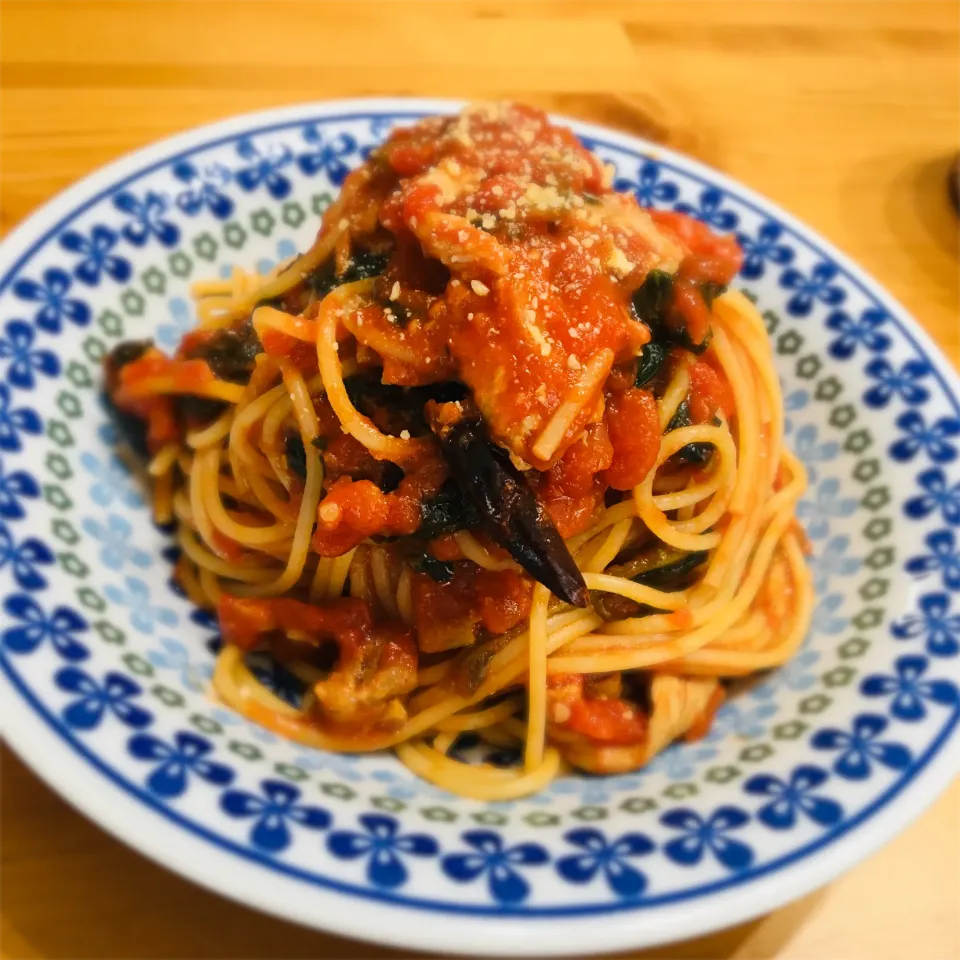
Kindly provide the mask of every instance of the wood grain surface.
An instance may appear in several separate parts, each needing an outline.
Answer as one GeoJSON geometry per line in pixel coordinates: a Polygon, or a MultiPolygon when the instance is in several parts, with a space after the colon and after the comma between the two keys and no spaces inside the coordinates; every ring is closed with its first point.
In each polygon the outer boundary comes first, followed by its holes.
{"type": "MultiPolygon", "coordinates": [[[[936,339],[955,365],[960,357],[958,221],[948,204],[944,179],[960,144],[960,6],[957,2],[784,0],[630,3],[602,2],[288,2],[281,0],[218,2],[60,2],[0,0],[0,231],[5,232],[71,182],[126,152],[191,126],[266,107],[326,98],[382,94],[515,98],[647,136],[684,150],[750,185],[820,231],[882,282],[936,339]]],[[[135,854],[80,817],[5,749],[0,754],[0,958],[385,957],[403,955],[294,927],[203,892],[135,854]]],[[[760,920],[696,941],[630,956],[677,958],[790,958],[794,960],[936,960],[960,957],[960,784],[956,784],[895,842],[830,886],[760,920]]]]}

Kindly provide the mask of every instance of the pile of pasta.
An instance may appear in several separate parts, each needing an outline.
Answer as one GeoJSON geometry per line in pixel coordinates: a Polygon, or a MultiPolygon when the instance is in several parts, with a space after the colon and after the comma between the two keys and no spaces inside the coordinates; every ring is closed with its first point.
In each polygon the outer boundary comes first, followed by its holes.
{"type": "Polygon", "coordinates": [[[807,484],[802,465],[784,445],[783,404],[768,337],[754,304],[729,287],[741,263],[736,243],[679,214],[650,212],[611,188],[612,170],[537,110],[511,104],[481,104],[396,131],[345,182],[309,250],[264,276],[243,272],[194,286],[198,322],[171,358],[146,341],[122,344],[106,360],[107,391],[125,436],[147,466],[157,521],[176,525],[178,580],[192,601],[218,613],[223,641],[214,676],[215,695],[249,718],[305,745],[350,752],[392,748],[413,772],[455,793],[485,800],[509,799],[537,791],[569,766],[601,774],[637,769],[676,739],[705,734],[731,679],[776,667],[798,650],[809,624],[814,596],[794,509],[807,484]],[[493,763],[468,748],[480,741],[497,747],[493,763]],[[253,654],[269,656],[271,677],[254,666],[253,654]]]}

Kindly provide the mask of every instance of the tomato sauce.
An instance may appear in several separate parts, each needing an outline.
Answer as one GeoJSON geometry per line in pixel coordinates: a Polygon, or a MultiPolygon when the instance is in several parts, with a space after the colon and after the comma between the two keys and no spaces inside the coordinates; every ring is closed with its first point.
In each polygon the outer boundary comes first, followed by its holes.
{"type": "Polygon", "coordinates": [[[722,288],[729,284],[742,265],[743,254],[734,236],[715,234],[702,222],[680,213],[651,210],[650,215],[658,226],[674,235],[689,251],[674,274],[671,324],[674,328],[684,330],[695,345],[703,342],[709,330],[712,296],[709,287],[722,288]]]}
{"type": "MultiPolygon", "coordinates": [[[[435,495],[441,487],[447,473],[445,465],[437,459],[425,458],[404,475],[395,491],[386,493],[370,479],[354,479],[345,472],[330,483],[318,508],[318,522],[312,540],[313,549],[323,557],[338,557],[373,535],[404,536],[414,533],[420,524],[423,501],[435,495]]],[[[358,451],[355,441],[335,439],[324,455],[324,460],[339,469],[363,470],[369,466],[376,477],[382,475],[383,467],[381,463],[370,464],[366,450],[358,451]]]]}
{"type": "Polygon", "coordinates": [[[285,359],[292,363],[304,377],[308,379],[316,375],[318,371],[318,363],[315,342],[308,342],[278,330],[266,328],[260,336],[261,345],[266,354],[277,359],[285,359]]]}
{"type": "Polygon", "coordinates": [[[209,367],[202,361],[189,361],[185,368],[183,361],[172,360],[151,346],[137,359],[126,364],[117,371],[111,388],[113,401],[119,409],[142,419],[147,424],[146,439],[148,451],[153,455],[167,444],[178,441],[181,432],[172,397],[164,392],[153,392],[149,382],[155,378],[168,381],[182,393],[193,387],[200,389],[214,379],[209,367]]]}
{"type": "Polygon", "coordinates": [[[314,640],[334,636],[344,648],[352,652],[368,641],[373,632],[373,622],[369,604],[357,598],[341,598],[322,607],[287,598],[242,598],[223,593],[218,601],[217,612],[224,641],[246,650],[252,649],[265,634],[275,631],[296,631],[314,640]]]}
{"type": "MultiPolygon", "coordinates": [[[[379,206],[379,222],[395,236],[395,246],[373,302],[344,321],[359,341],[382,360],[384,383],[417,385],[455,376],[467,385],[494,440],[511,450],[520,465],[536,468],[533,483],[560,534],[567,538],[587,528],[602,508],[605,489],[630,490],[653,469],[660,445],[659,417],[653,393],[632,387],[627,371],[651,335],[632,311],[629,299],[654,266],[675,274],[669,321],[684,328],[694,343],[705,338],[710,320],[709,293],[732,278],[742,259],[736,242],[681,214],[645,212],[632,197],[612,193],[610,172],[566,130],[553,127],[540,111],[508,105],[480,105],[452,118],[433,118],[394,134],[374,156],[378,171],[391,170],[397,179],[379,206]],[[537,443],[560,411],[572,409],[562,435],[544,446],[537,443]]],[[[376,519],[376,534],[394,531],[388,496],[371,488],[338,486],[327,494],[329,521],[320,520],[314,547],[329,551],[357,542],[376,519]]],[[[691,405],[695,422],[708,422],[717,411],[733,412],[728,387],[712,367],[705,363],[692,367],[691,405]]]]}
{"type": "MultiPolygon", "coordinates": [[[[318,646],[324,639],[336,642],[338,654],[334,669],[329,678],[314,684],[313,690],[318,702],[322,718],[333,724],[347,724],[355,731],[358,725],[371,725],[380,720],[393,699],[412,691],[416,683],[418,655],[413,631],[398,624],[375,624],[369,603],[356,598],[339,598],[319,606],[287,598],[242,598],[223,593],[218,601],[217,612],[224,642],[248,651],[277,633],[292,633],[304,638],[304,642],[318,646]]],[[[278,649],[289,648],[289,641],[281,640],[278,649]]]]}
{"type": "Polygon", "coordinates": [[[732,390],[723,375],[708,362],[698,361],[689,368],[690,385],[689,404],[691,418],[694,423],[702,424],[710,422],[719,410],[728,421],[734,415],[735,405],[732,390]]]}
{"type": "Polygon", "coordinates": [[[654,466],[659,452],[661,435],[657,402],[649,391],[635,388],[631,388],[622,392],[613,394],[608,402],[605,420],[613,449],[613,459],[605,474],[605,481],[611,487],[618,490],[628,490],[640,483],[654,466]]]}
{"type": "Polygon", "coordinates": [[[561,460],[542,476],[537,488],[539,496],[562,537],[569,538],[588,528],[602,506],[605,488],[600,476],[612,464],[614,452],[606,425],[602,423],[589,426],[579,440],[568,448],[561,460]]]}
{"type": "Polygon", "coordinates": [[[436,118],[394,135],[378,154],[402,178],[381,208],[381,223],[401,239],[411,236],[455,275],[429,309],[430,319],[446,332],[445,351],[433,361],[451,357],[460,378],[468,385],[495,439],[524,461],[543,471],[559,461],[588,425],[603,418],[602,386],[611,364],[632,360],[649,338],[649,330],[630,313],[629,296],[652,266],[680,262],[686,248],[659,231],[633,198],[611,193],[611,173],[566,130],[553,127],[541,111],[507,105],[481,105],[453,118],[436,118]],[[537,455],[533,449],[539,436],[566,402],[578,407],[559,442],[537,455]],[[589,365],[606,350],[613,358],[604,370],[589,365]]]}
{"type": "Polygon", "coordinates": [[[638,706],[618,697],[592,697],[586,694],[584,676],[579,674],[556,674],[548,676],[548,699],[551,705],[548,716],[552,728],[579,735],[591,741],[608,745],[629,745],[642,743],[646,740],[648,729],[648,717],[638,706]]]}
{"type": "Polygon", "coordinates": [[[416,625],[421,649],[425,652],[437,652],[471,644],[478,638],[481,628],[494,635],[504,633],[529,617],[533,586],[529,578],[510,570],[473,570],[470,564],[457,564],[454,577],[448,583],[440,583],[423,574],[414,575],[413,598],[416,625]]]}

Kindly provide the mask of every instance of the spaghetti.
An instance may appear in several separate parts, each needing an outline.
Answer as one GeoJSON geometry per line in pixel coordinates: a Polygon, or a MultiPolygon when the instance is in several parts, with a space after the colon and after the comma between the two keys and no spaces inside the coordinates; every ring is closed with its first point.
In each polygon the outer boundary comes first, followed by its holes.
{"type": "Polygon", "coordinates": [[[310,250],[264,277],[242,272],[196,286],[198,324],[169,358],[148,342],[124,343],[106,359],[107,390],[124,434],[148,462],[157,521],[178,524],[177,578],[192,601],[218,612],[223,642],[213,679],[217,696],[255,722],[321,750],[394,750],[415,773],[458,794],[502,801],[539,790],[568,765],[602,774],[636,769],[677,738],[705,734],[731,679],[779,665],[796,652],[810,623],[813,594],[794,508],[807,483],[802,466],[783,444],[783,404],[764,325],[749,299],[726,288],[740,267],[737,243],[680,214],[649,211],[610,189],[610,170],[540,112],[515,105],[483,104],[397,132],[345,181],[310,250]],[[245,658],[253,650],[265,651],[300,695],[283,700],[256,678],[245,658]],[[461,751],[467,736],[518,752],[514,768],[473,762],[461,751]]]}

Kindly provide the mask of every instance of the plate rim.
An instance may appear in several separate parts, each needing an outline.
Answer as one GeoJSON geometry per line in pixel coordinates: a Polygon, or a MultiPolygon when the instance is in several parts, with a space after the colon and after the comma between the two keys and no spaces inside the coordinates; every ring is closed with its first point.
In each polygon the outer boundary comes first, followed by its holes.
{"type": "MultiPolygon", "coordinates": [[[[895,836],[935,800],[960,769],[960,739],[957,722],[947,724],[925,752],[928,761],[913,777],[889,790],[849,823],[847,831],[806,855],[757,878],[691,900],[662,905],[627,904],[618,912],[605,912],[603,927],[594,930],[593,913],[569,916],[490,916],[450,912],[409,902],[391,903],[312,883],[305,891],[303,882],[227,852],[220,843],[195,858],[198,828],[179,825],[169,809],[159,812],[116,781],[96,756],[80,744],[66,741],[28,691],[14,696],[15,684],[3,672],[0,687],[4,692],[0,730],[23,761],[72,806],[129,846],[189,880],[244,904],[315,928],[386,944],[446,952],[470,952],[469,933],[483,935],[484,949],[520,955],[573,954],[583,952],[570,938],[589,935],[591,951],[648,946],[699,935],[748,920],[804,895],[835,878],[895,836]],[[263,888],[256,904],[249,903],[251,882],[263,888]],[[347,904],[360,908],[357,917],[335,907],[347,904]],[[317,907],[330,906],[317,924],[317,907]],[[424,914],[431,917],[431,926],[421,923],[424,914]]],[[[0,242],[0,269],[6,281],[60,218],[78,213],[100,193],[167,163],[180,151],[211,145],[257,127],[281,126],[315,117],[334,119],[354,113],[418,114],[456,110],[462,100],[369,97],[308,102],[243,114],[193,128],[140,147],[96,170],[37,208],[0,242]]],[[[930,335],[890,293],[830,242],[775,203],[723,173],[671,149],[597,124],[556,116],[581,134],[665,160],[710,184],[724,186],[765,213],[772,215],[830,258],[866,293],[884,303],[904,334],[927,355],[950,400],[960,409],[960,378],[930,335]]]]}

